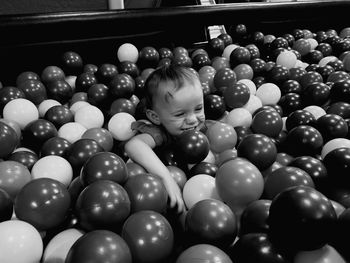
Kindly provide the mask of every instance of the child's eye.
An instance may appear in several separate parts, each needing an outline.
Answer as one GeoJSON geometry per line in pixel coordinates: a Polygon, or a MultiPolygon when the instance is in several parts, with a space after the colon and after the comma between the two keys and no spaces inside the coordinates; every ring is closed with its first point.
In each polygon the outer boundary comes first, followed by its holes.
{"type": "Polygon", "coordinates": [[[177,117],[181,117],[185,114],[183,113],[177,113],[173,116],[177,117]]]}
{"type": "Polygon", "coordinates": [[[203,108],[203,106],[198,106],[195,110],[198,112],[200,112],[203,108]]]}

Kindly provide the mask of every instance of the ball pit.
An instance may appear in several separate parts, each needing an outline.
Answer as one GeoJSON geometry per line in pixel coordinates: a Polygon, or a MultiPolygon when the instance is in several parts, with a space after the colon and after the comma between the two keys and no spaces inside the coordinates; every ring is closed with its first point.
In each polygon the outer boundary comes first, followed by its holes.
{"type": "Polygon", "coordinates": [[[68,51],[61,55],[61,64],[49,64],[39,70],[22,72],[16,80],[16,87],[5,86],[0,89],[0,106],[2,115],[0,121],[0,210],[2,214],[0,226],[1,245],[0,262],[49,262],[54,259],[63,262],[94,261],[153,262],[291,262],[298,263],[331,261],[342,263],[350,260],[350,255],[335,235],[344,236],[349,226],[348,217],[349,200],[350,112],[350,60],[349,29],[320,31],[296,28],[284,34],[253,31],[242,24],[199,47],[144,45],[130,42],[118,44],[108,61],[91,61],[87,65],[84,53],[68,51]],[[163,149],[158,154],[179,187],[187,210],[181,215],[176,215],[169,207],[169,197],[160,177],[148,173],[145,168],[129,159],[123,148],[126,142],[137,133],[130,126],[136,120],[145,118],[140,112],[146,78],[159,66],[172,63],[191,68],[198,73],[203,89],[206,132],[192,131],[183,134],[172,149],[163,149]]]}

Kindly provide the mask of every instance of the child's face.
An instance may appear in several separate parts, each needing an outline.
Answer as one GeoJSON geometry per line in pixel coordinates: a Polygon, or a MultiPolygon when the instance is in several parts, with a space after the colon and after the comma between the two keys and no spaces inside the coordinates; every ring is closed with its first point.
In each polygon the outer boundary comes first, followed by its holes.
{"type": "Polygon", "coordinates": [[[203,93],[201,85],[199,81],[192,82],[185,81],[183,87],[177,90],[168,85],[174,85],[171,83],[161,83],[159,88],[163,89],[167,89],[169,96],[165,99],[163,94],[155,97],[154,104],[154,111],[158,116],[160,124],[162,124],[171,135],[177,136],[189,129],[195,129],[199,130],[203,127],[205,120],[203,96],[203,93]]]}

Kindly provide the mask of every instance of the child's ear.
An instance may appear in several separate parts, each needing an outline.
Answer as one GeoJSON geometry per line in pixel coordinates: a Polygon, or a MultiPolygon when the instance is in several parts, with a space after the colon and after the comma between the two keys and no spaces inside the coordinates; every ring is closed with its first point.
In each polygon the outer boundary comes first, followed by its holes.
{"type": "Polygon", "coordinates": [[[152,121],[154,124],[159,125],[160,125],[160,120],[158,115],[154,110],[148,109],[146,111],[146,115],[150,121],[152,121]]]}

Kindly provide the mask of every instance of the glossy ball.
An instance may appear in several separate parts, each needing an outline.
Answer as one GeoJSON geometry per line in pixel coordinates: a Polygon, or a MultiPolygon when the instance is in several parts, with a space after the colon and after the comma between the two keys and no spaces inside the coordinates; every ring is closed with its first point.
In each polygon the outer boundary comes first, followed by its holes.
{"type": "Polygon", "coordinates": [[[84,72],[80,74],[79,74],[76,79],[75,82],[75,92],[87,92],[91,86],[98,83],[98,80],[94,73],[88,72],[84,72]]]}
{"type": "Polygon", "coordinates": [[[109,82],[108,87],[111,95],[113,99],[121,98],[125,98],[129,99],[131,97],[135,90],[135,82],[133,78],[129,75],[125,73],[120,73],[113,77],[111,81],[109,82]]]}
{"type": "Polygon", "coordinates": [[[42,157],[50,155],[55,155],[60,156],[64,158],[68,158],[68,153],[70,149],[71,143],[67,140],[61,137],[55,137],[48,139],[42,146],[40,152],[40,157],[42,157]]]}
{"type": "Polygon", "coordinates": [[[47,95],[48,98],[51,99],[56,100],[62,104],[64,104],[68,102],[71,98],[73,94],[73,88],[69,85],[67,81],[63,80],[58,80],[56,81],[50,82],[50,83],[46,85],[47,95]]]}
{"type": "Polygon", "coordinates": [[[321,151],[323,144],[323,139],[321,134],[318,130],[311,126],[307,125],[299,125],[288,132],[286,140],[287,148],[287,153],[295,157],[300,156],[307,155],[314,156],[321,153],[321,151]]]}
{"type": "Polygon", "coordinates": [[[317,129],[321,134],[324,140],[324,144],[330,140],[337,138],[346,138],[346,137],[348,133],[348,126],[346,122],[343,118],[338,115],[334,114],[326,114],[317,119],[316,125],[317,129]]]}
{"type": "Polygon", "coordinates": [[[269,167],[276,160],[277,154],[277,149],[275,145],[269,137],[265,135],[261,134],[252,134],[248,135],[242,139],[237,148],[237,156],[245,158],[248,160],[254,165],[261,171],[269,167]]]}
{"type": "Polygon", "coordinates": [[[32,177],[27,167],[20,163],[16,161],[6,160],[8,161],[4,161],[0,162],[0,175],[1,173],[0,182],[0,188],[6,191],[14,201],[17,195],[25,185],[31,181],[32,177]]]}
{"type": "Polygon", "coordinates": [[[156,68],[157,65],[159,61],[159,55],[158,50],[151,46],[145,46],[139,51],[139,55],[137,63],[138,65],[141,69],[150,68],[156,68]]]}
{"type": "Polygon", "coordinates": [[[277,104],[281,97],[281,92],[279,88],[276,84],[272,83],[265,83],[258,87],[256,92],[256,96],[259,97],[263,105],[270,105],[277,104]]]}
{"type": "Polygon", "coordinates": [[[197,244],[188,248],[181,252],[181,253],[176,260],[176,263],[188,263],[193,262],[195,261],[204,263],[205,262],[215,262],[228,263],[232,263],[232,261],[228,255],[221,249],[215,246],[208,244],[197,244]]]}
{"type": "Polygon", "coordinates": [[[96,141],[104,150],[104,151],[108,152],[112,150],[114,142],[113,141],[113,137],[111,133],[111,132],[104,128],[89,128],[91,129],[87,129],[82,135],[81,138],[84,139],[91,139],[96,141]]]}
{"type": "Polygon", "coordinates": [[[172,228],[167,219],[159,213],[147,210],[149,211],[140,211],[130,215],[123,225],[121,235],[128,245],[130,249],[133,260],[134,261],[142,263],[151,262],[165,262],[172,252],[174,243],[174,233],[172,228]]]}
{"type": "Polygon", "coordinates": [[[304,185],[304,186],[315,187],[314,183],[310,175],[305,171],[299,168],[290,166],[284,166],[279,168],[278,168],[266,176],[265,180],[264,189],[264,196],[266,199],[273,200],[277,195],[285,190],[290,187],[304,185]]]}
{"type": "Polygon", "coordinates": [[[236,132],[232,126],[228,124],[220,122],[215,122],[214,124],[209,127],[208,128],[205,134],[209,140],[210,148],[213,152],[218,153],[222,152],[225,150],[234,148],[236,144],[237,140],[237,136],[236,132]]]}
{"type": "Polygon", "coordinates": [[[215,178],[209,175],[205,174],[198,174],[188,179],[183,189],[183,197],[186,207],[189,209],[198,202],[205,199],[213,199],[220,200],[216,187],[215,178]]]}
{"type": "Polygon", "coordinates": [[[136,63],[138,59],[139,55],[139,52],[136,46],[130,43],[123,43],[122,45],[118,47],[117,53],[117,57],[120,62],[125,61],[130,61],[136,63]]]}
{"type": "Polygon", "coordinates": [[[71,164],[74,171],[79,171],[87,160],[88,159],[95,154],[103,151],[103,149],[95,140],[89,139],[80,139],[71,144],[68,157],[67,159],[70,163],[71,164]]]}
{"type": "Polygon", "coordinates": [[[267,220],[269,213],[269,209],[272,201],[267,199],[259,199],[250,203],[244,210],[241,216],[240,221],[239,235],[242,236],[249,233],[268,233],[269,226],[267,220]]]}
{"type": "Polygon", "coordinates": [[[337,216],[330,200],[325,196],[313,188],[308,186],[298,186],[289,188],[282,192],[274,198],[271,204],[268,219],[271,239],[273,244],[285,250],[312,250],[320,248],[329,242],[337,216]]]}
{"type": "Polygon", "coordinates": [[[189,130],[185,131],[178,137],[176,145],[177,145],[177,149],[185,161],[190,164],[194,164],[201,161],[208,155],[210,147],[208,138],[202,132],[195,130],[189,130]]]}
{"type": "Polygon", "coordinates": [[[15,201],[14,208],[16,216],[21,220],[28,222],[38,229],[41,230],[47,230],[57,226],[64,221],[68,213],[71,201],[69,193],[65,185],[54,179],[48,178],[39,178],[32,180],[23,187],[18,194],[15,201]]]}
{"type": "Polygon", "coordinates": [[[166,167],[168,168],[168,169],[172,178],[173,178],[178,185],[181,191],[182,190],[183,190],[185,183],[186,185],[187,180],[187,176],[185,172],[180,168],[176,166],[172,165],[170,165],[166,167]]]}
{"type": "Polygon", "coordinates": [[[13,214],[13,201],[8,193],[4,190],[0,188],[0,223],[4,221],[10,220],[13,214]]]}
{"type": "Polygon", "coordinates": [[[257,167],[247,160],[243,158],[235,158],[237,159],[230,160],[222,164],[219,168],[216,175],[215,180],[216,187],[219,195],[222,200],[228,205],[239,218],[246,206],[254,200],[258,200],[261,196],[263,192],[263,187],[264,181],[262,176],[260,172],[257,167]]]}
{"type": "Polygon", "coordinates": [[[50,155],[41,158],[35,163],[31,171],[32,179],[45,178],[49,178],[54,179],[60,182],[67,187],[68,187],[72,180],[73,176],[73,170],[69,162],[61,156],[50,155]]]}
{"type": "Polygon", "coordinates": [[[350,140],[345,138],[335,138],[325,143],[322,149],[321,154],[321,158],[324,159],[328,153],[332,151],[333,150],[340,148],[347,147],[345,148],[350,148],[350,140]]]}
{"type": "Polygon", "coordinates": [[[111,102],[108,101],[110,100],[109,95],[109,90],[107,85],[101,83],[97,83],[89,87],[89,88],[87,91],[87,96],[88,102],[92,104],[93,105],[101,107],[102,109],[106,108],[106,103],[107,105],[111,102]]]}
{"type": "Polygon", "coordinates": [[[313,114],[312,114],[308,111],[304,110],[300,109],[302,110],[297,110],[289,114],[286,119],[285,124],[286,130],[289,131],[296,127],[300,125],[307,125],[315,127],[316,121],[316,119],[313,114]]]}
{"type": "Polygon", "coordinates": [[[69,263],[78,262],[94,261],[95,262],[108,262],[115,261],[119,262],[132,263],[132,258],[131,253],[129,248],[125,241],[117,234],[111,231],[105,230],[95,230],[82,235],[72,246],[69,250],[66,257],[65,262],[69,263]]]}
{"type": "Polygon", "coordinates": [[[124,185],[124,188],[127,192],[130,199],[131,205],[131,213],[133,213],[144,210],[151,210],[160,213],[164,213],[167,207],[168,195],[165,187],[162,181],[158,176],[146,173],[142,174],[136,175],[128,179],[124,185]]]}
{"type": "Polygon", "coordinates": [[[226,106],[223,97],[215,94],[209,94],[204,96],[204,109],[205,115],[207,119],[216,120],[222,117],[224,114],[226,110],[226,106]]]}
{"type": "Polygon", "coordinates": [[[39,262],[42,256],[43,250],[43,242],[39,232],[34,226],[24,221],[20,220],[8,220],[0,223],[0,234],[2,238],[0,240],[0,246],[1,260],[4,262],[22,263],[29,262],[39,262]]]}
{"type": "Polygon", "coordinates": [[[322,82],[315,82],[317,83],[312,83],[303,88],[302,95],[302,99],[304,106],[314,105],[321,106],[325,104],[328,100],[330,96],[331,90],[331,88],[326,84],[322,82]]]}
{"type": "Polygon", "coordinates": [[[190,240],[188,240],[190,244],[195,244],[204,243],[213,245],[222,248],[226,248],[232,244],[237,235],[237,223],[235,214],[232,211],[225,203],[219,200],[207,199],[198,202],[191,207],[186,214],[185,223],[185,232],[190,240]]]}
{"type": "Polygon", "coordinates": [[[350,148],[343,147],[339,148],[338,148],[331,151],[324,157],[323,162],[327,170],[328,175],[329,179],[333,181],[336,185],[340,185],[340,186],[345,184],[347,185],[349,181],[348,175],[349,171],[350,155],[350,148]]]}
{"type": "Polygon", "coordinates": [[[248,86],[243,83],[236,83],[232,85],[227,87],[226,88],[223,93],[223,96],[226,106],[231,109],[241,107],[247,103],[250,97],[250,91],[248,87],[248,86]]]}
{"type": "Polygon", "coordinates": [[[278,112],[274,110],[262,110],[255,114],[252,120],[251,128],[254,133],[258,133],[263,134],[270,137],[276,137],[281,132],[283,127],[283,123],[282,118],[278,112]]]}
{"type": "Polygon", "coordinates": [[[330,98],[333,102],[337,102],[339,101],[343,102],[350,103],[350,94],[349,90],[350,86],[350,80],[349,79],[340,81],[334,83],[330,92],[330,98]]]}
{"type": "Polygon", "coordinates": [[[136,131],[132,130],[131,128],[131,124],[135,121],[136,121],[134,117],[130,114],[125,112],[121,112],[112,116],[108,123],[108,129],[111,133],[114,139],[121,141],[124,141],[129,139],[133,136],[135,135],[136,131]]]}
{"type": "Polygon", "coordinates": [[[72,111],[67,107],[63,105],[57,105],[48,109],[45,114],[44,118],[48,121],[54,124],[57,129],[58,129],[65,124],[74,121],[74,115],[72,111]]]}
{"type": "Polygon", "coordinates": [[[121,227],[130,214],[130,199],[125,189],[120,184],[107,180],[97,180],[86,187],[79,195],[75,205],[75,210],[79,219],[79,223],[82,228],[89,231],[98,229],[102,229],[116,231],[120,231],[121,227]]]}
{"type": "Polygon", "coordinates": [[[20,163],[27,167],[30,172],[33,166],[38,160],[39,158],[37,154],[33,152],[29,151],[14,151],[7,159],[7,160],[19,162],[20,163]]]}
{"type": "Polygon", "coordinates": [[[0,122],[0,141],[1,145],[0,154],[0,158],[8,157],[10,155],[20,142],[20,138],[18,138],[18,137],[15,130],[11,127],[3,122],[0,122]]]}
{"type": "Polygon", "coordinates": [[[251,55],[248,49],[244,47],[241,46],[236,48],[231,52],[230,57],[230,62],[232,67],[234,67],[240,64],[246,63],[244,64],[249,64],[249,63],[251,59],[251,55]]]}
{"type": "Polygon", "coordinates": [[[100,128],[103,126],[104,122],[104,115],[102,111],[97,107],[92,105],[88,105],[77,110],[74,115],[74,120],[76,123],[80,123],[82,125],[87,129],[94,128],[100,128]]]}
{"type": "Polygon", "coordinates": [[[24,92],[26,99],[32,101],[35,105],[39,105],[43,100],[47,99],[47,89],[43,83],[40,80],[30,79],[20,83],[20,84],[16,87],[20,89],[24,92]]]}
{"type": "Polygon", "coordinates": [[[18,123],[21,129],[24,129],[25,126],[32,121],[37,120],[39,117],[39,113],[37,108],[34,103],[27,99],[22,98],[18,98],[10,101],[6,104],[3,110],[2,114],[4,119],[8,119],[14,121],[18,123]]]}

